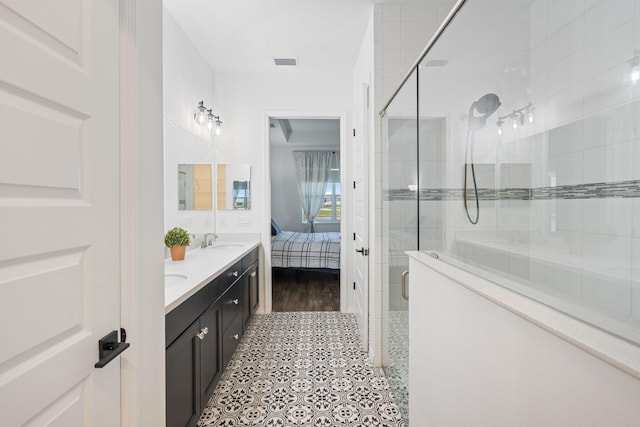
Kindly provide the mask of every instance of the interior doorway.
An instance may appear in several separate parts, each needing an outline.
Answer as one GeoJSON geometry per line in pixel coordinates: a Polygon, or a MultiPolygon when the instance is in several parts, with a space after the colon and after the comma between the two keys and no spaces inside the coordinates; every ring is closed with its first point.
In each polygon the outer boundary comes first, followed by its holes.
{"type": "Polygon", "coordinates": [[[342,280],[342,230],[345,216],[342,192],[344,175],[341,171],[341,146],[342,136],[341,117],[303,117],[269,116],[270,187],[271,246],[270,250],[272,311],[338,311],[344,309],[342,280]]]}

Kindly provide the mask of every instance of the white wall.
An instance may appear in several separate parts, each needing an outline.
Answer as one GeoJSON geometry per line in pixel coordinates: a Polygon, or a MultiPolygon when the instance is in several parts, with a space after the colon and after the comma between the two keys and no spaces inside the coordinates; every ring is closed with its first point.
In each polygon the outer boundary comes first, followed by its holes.
{"type": "MultiPolygon", "coordinates": [[[[268,127],[268,115],[293,118],[314,117],[339,118],[350,111],[351,80],[349,74],[339,75],[327,75],[299,74],[296,69],[267,73],[216,73],[214,89],[217,109],[223,122],[223,132],[214,142],[216,163],[247,164],[251,165],[252,189],[251,211],[216,211],[216,230],[222,233],[240,232],[245,233],[261,233],[267,271],[270,267],[270,228],[271,206],[269,183],[270,179],[268,127]]],[[[267,292],[261,309],[270,310],[271,294],[267,292]]],[[[263,283],[270,290],[270,274],[266,274],[263,283]]],[[[343,123],[343,129],[349,128],[351,123],[343,123]]]]}
{"type": "MultiPolygon", "coordinates": [[[[637,425],[640,415],[640,380],[620,370],[543,328],[431,269],[415,259],[411,259],[410,308],[410,338],[411,342],[409,396],[410,420],[420,420],[422,425],[447,426],[623,426],[637,425]]],[[[549,310],[541,305],[535,307],[519,304],[530,310],[527,315],[542,319],[549,310]]],[[[545,316],[556,322],[555,329],[576,320],[550,313],[545,316]]],[[[603,340],[598,351],[606,352],[603,340]]],[[[604,334],[592,327],[591,334],[604,334]]],[[[446,275],[454,274],[448,269],[446,275]]]]}
{"type": "Polygon", "coordinates": [[[164,143],[165,195],[165,231],[178,225],[186,228],[189,232],[198,234],[214,231],[214,210],[188,210],[178,211],[177,176],[177,165],[181,163],[214,164],[214,149],[215,137],[194,121],[193,113],[199,101],[204,101],[205,107],[212,108],[215,115],[219,114],[213,93],[213,72],[166,9],[163,9],[163,73],[164,143]]]}

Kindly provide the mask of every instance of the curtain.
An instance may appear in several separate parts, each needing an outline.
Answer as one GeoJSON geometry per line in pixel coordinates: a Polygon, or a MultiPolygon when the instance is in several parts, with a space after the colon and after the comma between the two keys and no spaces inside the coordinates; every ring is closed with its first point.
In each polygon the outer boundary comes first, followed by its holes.
{"type": "Polygon", "coordinates": [[[294,151],[293,154],[296,171],[298,192],[305,219],[307,220],[307,231],[312,233],[315,232],[314,223],[316,217],[322,206],[328,181],[334,153],[329,151],[294,151]]]}

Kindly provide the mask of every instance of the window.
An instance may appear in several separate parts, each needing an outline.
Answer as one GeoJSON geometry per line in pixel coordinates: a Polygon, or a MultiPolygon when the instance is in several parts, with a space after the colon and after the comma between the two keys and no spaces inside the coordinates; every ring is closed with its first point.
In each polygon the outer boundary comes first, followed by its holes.
{"type": "Polygon", "coordinates": [[[316,222],[339,222],[341,217],[341,188],[340,182],[329,182],[326,189],[323,204],[316,218],[316,222]]]}
{"type": "MultiPolygon", "coordinates": [[[[341,219],[341,193],[340,172],[338,168],[332,167],[330,174],[330,179],[327,184],[322,205],[315,220],[315,223],[339,223],[341,219]]],[[[302,211],[301,215],[303,224],[308,223],[304,217],[304,212],[302,211]]]]}

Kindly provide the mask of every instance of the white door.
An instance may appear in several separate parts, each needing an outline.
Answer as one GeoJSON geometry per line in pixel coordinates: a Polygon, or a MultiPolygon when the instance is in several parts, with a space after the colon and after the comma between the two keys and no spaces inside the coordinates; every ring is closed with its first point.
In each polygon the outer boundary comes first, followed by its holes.
{"type": "Polygon", "coordinates": [[[354,305],[355,313],[361,337],[363,348],[368,349],[368,302],[369,294],[368,269],[369,265],[368,246],[368,187],[367,183],[368,171],[368,85],[364,84],[361,99],[356,104],[354,110],[354,120],[353,155],[352,159],[354,184],[353,211],[354,239],[353,246],[355,251],[353,255],[354,305]]]}
{"type": "Polygon", "coordinates": [[[99,0],[0,0],[0,203],[0,425],[5,426],[114,426],[120,423],[120,357],[101,369],[93,367],[98,360],[98,340],[120,326],[119,267],[119,163],[118,94],[119,2],[99,0]]]}

